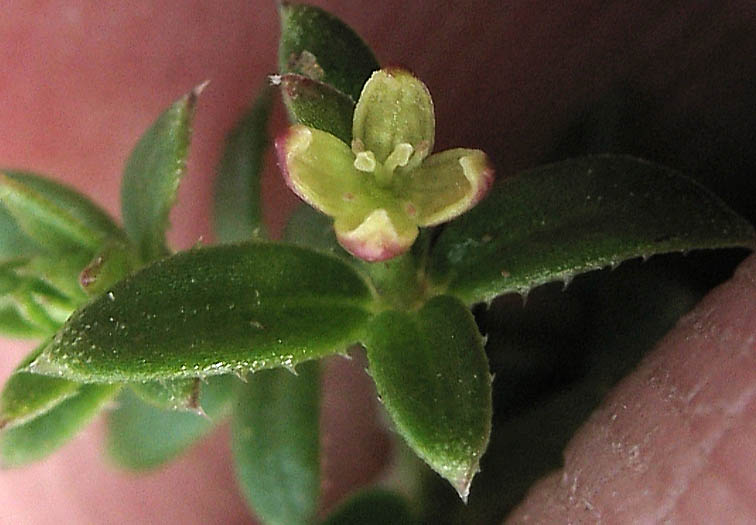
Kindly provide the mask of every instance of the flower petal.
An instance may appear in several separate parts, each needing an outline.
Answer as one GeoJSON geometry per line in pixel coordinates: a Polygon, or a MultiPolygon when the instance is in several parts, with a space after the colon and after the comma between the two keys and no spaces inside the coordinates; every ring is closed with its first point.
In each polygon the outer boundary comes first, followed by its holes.
{"type": "Polygon", "coordinates": [[[414,170],[401,180],[402,185],[400,192],[415,209],[415,219],[420,226],[433,226],[450,220],[470,209],[482,199],[491,187],[494,179],[494,171],[486,154],[480,150],[457,148],[432,155],[424,161],[420,167],[414,170]]]}
{"type": "Polygon", "coordinates": [[[300,125],[294,125],[276,139],[275,144],[279,165],[283,173],[286,184],[302,199],[313,207],[330,216],[335,216],[347,212],[349,208],[360,204],[356,196],[369,194],[372,180],[354,168],[354,156],[348,146],[336,137],[326,132],[300,125]]]}
{"type": "Polygon", "coordinates": [[[341,217],[337,218],[334,225],[338,241],[352,255],[369,262],[383,261],[392,258],[405,252],[412,246],[419,232],[418,228],[411,221],[397,213],[390,213],[385,209],[381,208],[374,210],[363,219],[356,227],[352,227],[348,219],[341,217]]]}
{"type": "Polygon", "coordinates": [[[383,163],[400,144],[411,144],[418,162],[425,158],[432,149],[434,140],[435,122],[433,103],[427,88],[421,81],[405,70],[393,68],[376,71],[366,83],[355,109],[353,121],[353,138],[363,143],[366,150],[372,151],[379,162],[383,163]]]}

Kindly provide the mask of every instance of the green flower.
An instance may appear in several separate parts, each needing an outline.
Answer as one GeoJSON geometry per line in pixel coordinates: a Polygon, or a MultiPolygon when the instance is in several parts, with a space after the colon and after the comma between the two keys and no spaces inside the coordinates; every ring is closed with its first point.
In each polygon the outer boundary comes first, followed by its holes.
{"type": "Polygon", "coordinates": [[[382,261],[404,253],[413,245],[421,227],[433,226],[450,220],[467,211],[483,198],[493,183],[494,173],[486,154],[479,150],[458,148],[431,155],[435,131],[433,103],[426,86],[407,71],[393,68],[376,71],[366,83],[355,108],[352,132],[353,140],[350,146],[330,133],[301,125],[293,125],[275,142],[279,163],[287,184],[299,197],[318,210],[334,218],[334,226],[338,241],[348,252],[366,261],[382,261]]]}

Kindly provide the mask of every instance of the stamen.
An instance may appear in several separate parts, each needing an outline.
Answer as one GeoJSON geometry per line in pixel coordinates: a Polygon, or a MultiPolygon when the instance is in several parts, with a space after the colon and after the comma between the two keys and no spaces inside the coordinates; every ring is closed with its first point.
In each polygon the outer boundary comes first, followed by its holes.
{"type": "Polygon", "coordinates": [[[401,143],[396,145],[391,154],[389,155],[384,164],[387,169],[392,172],[399,166],[403,167],[406,166],[414,150],[413,145],[406,143],[401,143]]]}
{"type": "Polygon", "coordinates": [[[371,173],[375,171],[376,167],[376,161],[373,152],[369,151],[361,151],[356,154],[354,162],[354,167],[360,171],[367,172],[371,173]]]}

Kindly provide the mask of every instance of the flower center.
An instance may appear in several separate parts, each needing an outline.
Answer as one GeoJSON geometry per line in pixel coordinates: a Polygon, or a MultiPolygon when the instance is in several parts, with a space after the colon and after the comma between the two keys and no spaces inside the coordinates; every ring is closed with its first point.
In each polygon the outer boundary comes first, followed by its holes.
{"type": "Polygon", "coordinates": [[[385,188],[390,186],[394,173],[397,168],[406,166],[416,149],[411,144],[405,143],[397,144],[391,154],[382,163],[375,158],[375,154],[371,151],[365,149],[364,144],[359,139],[355,139],[352,144],[352,150],[355,154],[354,167],[360,171],[373,174],[378,185],[385,188]]]}

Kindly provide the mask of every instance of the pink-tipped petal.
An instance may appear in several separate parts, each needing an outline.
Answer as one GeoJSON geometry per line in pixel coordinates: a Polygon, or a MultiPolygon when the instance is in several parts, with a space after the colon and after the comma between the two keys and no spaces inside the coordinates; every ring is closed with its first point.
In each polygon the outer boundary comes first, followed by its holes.
{"type": "Polygon", "coordinates": [[[463,171],[473,187],[472,191],[473,195],[470,201],[468,209],[472,208],[484,198],[490,190],[493,185],[495,178],[495,171],[488,157],[484,153],[480,165],[483,168],[477,168],[473,165],[468,164],[467,160],[470,157],[464,157],[460,159],[460,163],[463,167],[463,171]]]}
{"type": "Polygon", "coordinates": [[[274,141],[278,162],[286,184],[294,193],[311,206],[330,216],[336,216],[351,212],[352,207],[362,205],[359,196],[371,194],[366,186],[370,181],[354,167],[354,156],[349,146],[333,135],[329,133],[302,125],[294,125],[274,141]],[[354,195],[354,199],[344,199],[344,195],[354,195]]]}
{"type": "MultiPolygon", "coordinates": [[[[291,126],[274,140],[274,146],[276,153],[277,163],[282,174],[285,184],[300,198],[312,206],[315,206],[300,189],[292,180],[289,164],[292,154],[290,149],[292,144],[296,144],[301,141],[306,139],[307,134],[311,135],[308,128],[301,126],[291,126]]],[[[300,150],[302,146],[295,148],[295,151],[300,150]]]]}
{"type": "Polygon", "coordinates": [[[404,197],[418,209],[417,222],[421,227],[433,226],[449,221],[467,211],[474,206],[485,196],[492,186],[495,177],[493,168],[486,154],[479,150],[457,148],[432,155],[426,159],[420,167],[412,171],[407,178],[403,192],[404,197]]]}
{"type": "Polygon", "coordinates": [[[367,216],[356,228],[346,231],[338,219],[335,225],[338,242],[350,253],[363,260],[370,262],[377,262],[387,260],[406,252],[413,244],[419,232],[417,226],[410,226],[399,232],[394,225],[388,212],[383,209],[376,209],[367,216]]]}

